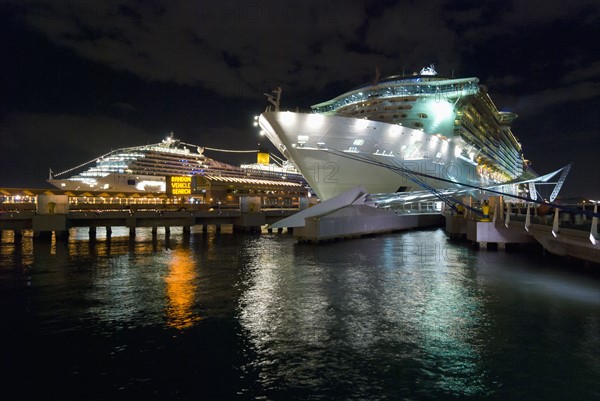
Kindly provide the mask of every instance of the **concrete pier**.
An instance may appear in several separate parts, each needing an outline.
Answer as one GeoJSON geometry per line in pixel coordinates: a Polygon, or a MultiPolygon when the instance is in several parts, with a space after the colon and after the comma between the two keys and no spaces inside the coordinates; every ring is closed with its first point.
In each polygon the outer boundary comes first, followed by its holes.
{"type": "Polygon", "coordinates": [[[236,231],[251,232],[260,232],[260,227],[266,224],[266,219],[265,215],[260,213],[251,212],[242,214],[234,221],[234,228],[236,231]]]}
{"type": "Polygon", "coordinates": [[[467,234],[467,221],[463,215],[451,215],[447,214],[445,217],[445,230],[448,235],[453,239],[466,238],[467,234]]]}
{"type": "Polygon", "coordinates": [[[396,231],[437,226],[443,226],[443,217],[439,214],[411,214],[399,215],[391,211],[379,209],[364,205],[352,205],[325,215],[307,218],[305,227],[296,227],[293,235],[300,241],[316,242],[352,238],[358,238],[369,235],[388,233],[396,231]]]}
{"type": "Polygon", "coordinates": [[[492,221],[478,221],[471,215],[466,220],[464,216],[447,214],[445,227],[447,234],[451,237],[459,237],[465,234],[468,241],[478,244],[479,248],[486,248],[491,244],[501,250],[505,249],[507,244],[516,244],[539,243],[550,253],[563,256],[567,256],[600,264],[600,243],[597,239],[597,228],[592,222],[591,226],[583,224],[585,220],[580,218],[580,226],[575,226],[571,221],[570,216],[561,216],[557,208],[552,216],[539,217],[528,207],[523,211],[525,215],[517,213],[517,209],[512,210],[508,204],[505,211],[503,207],[496,207],[492,221]]]}
{"type": "Polygon", "coordinates": [[[293,228],[293,236],[300,241],[317,242],[353,238],[402,230],[443,225],[443,218],[440,213],[421,213],[399,214],[389,210],[377,208],[365,203],[366,191],[361,187],[357,187],[344,193],[280,221],[272,225],[271,229],[293,228]]]}
{"type": "MultiPolygon", "coordinates": [[[[170,235],[172,227],[182,227],[183,235],[189,237],[192,231],[191,226],[202,225],[202,233],[208,233],[208,226],[213,226],[216,232],[220,232],[222,226],[233,226],[235,231],[246,232],[260,232],[262,227],[287,217],[299,210],[299,208],[261,208],[262,196],[241,196],[239,210],[228,205],[222,208],[210,209],[206,205],[190,204],[176,208],[172,205],[163,203],[153,203],[117,204],[96,198],[94,202],[73,202],[72,195],[63,194],[59,195],[49,194],[40,190],[34,190],[37,200],[11,204],[8,210],[5,203],[0,211],[0,231],[14,231],[14,241],[20,241],[23,230],[32,230],[35,240],[52,238],[53,232],[57,239],[68,240],[70,228],[81,227],[87,229],[89,239],[94,242],[98,236],[98,227],[105,227],[107,242],[112,238],[114,226],[128,228],[130,240],[135,241],[137,227],[152,227],[152,239],[156,240],[158,227],[164,227],[166,238],[170,235]]],[[[308,206],[308,201],[304,198],[300,198],[300,208],[308,206]]]]}
{"type": "Polygon", "coordinates": [[[223,225],[233,226],[242,231],[259,231],[262,226],[273,223],[288,217],[297,212],[297,209],[271,209],[244,213],[238,210],[192,211],[166,211],[144,210],[136,211],[126,210],[118,211],[114,210],[100,211],[69,211],[64,214],[39,214],[35,212],[26,212],[4,213],[0,214],[0,230],[7,230],[15,232],[15,236],[19,236],[22,230],[32,230],[36,233],[43,232],[61,232],[78,227],[92,228],[92,232],[96,231],[98,227],[105,227],[107,238],[112,236],[114,227],[128,227],[130,236],[135,237],[137,227],[151,227],[154,231],[158,227],[182,227],[185,233],[191,233],[191,226],[202,225],[202,232],[206,233],[209,226],[213,226],[218,233],[223,225]]]}
{"type": "Polygon", "coordinates": [[[529,243],[535,243],[534,239],[525,233],[522,233],[509,230],[501,226],[497,226],[492,222],[477,221],[471,220],[467,220],[466,224],[467,228],[467,240],[477,242],[482,248],[486,248],[488,243],[496,243],[499,249],[506,249],[506,244],[529,243]]]}

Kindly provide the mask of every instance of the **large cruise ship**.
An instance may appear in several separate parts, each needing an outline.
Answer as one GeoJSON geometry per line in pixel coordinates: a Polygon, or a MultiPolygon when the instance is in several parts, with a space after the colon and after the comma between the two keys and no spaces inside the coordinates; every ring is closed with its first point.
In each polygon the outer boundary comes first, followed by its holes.
{"type": "MultiPolygon", "coordinates": [[[[312,106],[312,112],[292,112],[279,110],[280,90],[268,96],[272,105],[257,120],[266,136],[300,171],[322,201],[361,184],[370,194],[394,194],[426,190],[433,191],[457,188],[464,184],[487,187],[534,177],[522,153],[521,144],[511,131],[510,125],[518,115],[510,112],[499,111],[477,77],[457,79],[438,77],[433,65],[409,76],[391,76],[354,89],[328,101],[312,106]]],[[[517,189],[515,185],[504,185],[503,190],[513,194],[517,189]]]]}
{"type": "Polygon", "coordinates": [[[180,176],[196,176],[234,183],[239,182],[261,185],[274,185],[292,182],[302,185],[306,184],[303,178],[293,166],[282,163],[278,165],[270,163],[268,154],[258,154],[259,159],[263,157],[262,163],[251,164],[240,167],[218,161],[204,155],[205,148],[180,141],[171,135],[159,143],[114,150],[93,160],[55,174],[51,173],[48,182],[60,189],[68,191],[86,191],[95,190],[117,192],[147,192],[158,193],[166,191],[167,177],[180,176]]]}

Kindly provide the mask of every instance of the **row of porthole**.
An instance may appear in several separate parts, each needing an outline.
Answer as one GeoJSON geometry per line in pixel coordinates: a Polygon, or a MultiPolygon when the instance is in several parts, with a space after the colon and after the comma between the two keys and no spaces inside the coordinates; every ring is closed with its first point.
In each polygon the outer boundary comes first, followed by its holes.
{"type": "MultiPolygon", "coordinates": [[[[400,99],[384,100],[365,103],[354,105],[344,107],[348,109],[356,107],[358,108],[367,106],[376,105],[380,103],[388,102],[392,103],[397,102],[409,102],[416,101],[418,98],[404,98],[400,99]]],[[[410,109],[413,107],[410,105],[406,105],[404,106],[396,106],[398,110],[405,109],[410,109]]],[[[366,112],[371,112],[376,111],[376,109],[367,109],[366,112]]],[[[386,107],[385,110],[392,110],[392,107],[386,107]]],[[[364,113],[365,111],[361,109],[360,113],[364,113]]],[[[356,114],[359,112],[357,111],[352,114],[356,114]]]]}
{"type": "MultiPolygon", "coordinates": [[[[407,118],[407,114],[403,114],[399,115],[398,114],[394,114],[392,117],[395,119],[400,118],[407,118]]],[[[424,113],[419,113],[417,116],[424,119],[428,118],[428,116],[424,113]]],[[[383,119],[387,116],[382,114],[378,116],[379,119],[383,119]]]]}
{"type": "MultiPolygon", "coordinates": [[[[393,118],[397,118],[401,117],[402,118],[407,118],[407,114],[403,114],[399,115],[394,113],[393,118]]],[[[424,119],[428,118],[428,115],[424,113],[418,113],[417,116],[424,119]]],[[[365,113],[365,110],[361,110],[360,112],[354,112],[353,115],[358,113],[363,114],[365,113]]],[[[385,115],[379,115],[378,118],[380,119],[384,119],[385,117],[385,115]]],[[[376,110],[366,110],[366,112],[371,112],[376,110]]]]}
{"type": "MultiPolygon", "coordinates": [[[[409,97],[411,98],[393,99],[388,100],[386,99],[378,101],[374,101],[365,103],[361,103],[355,106],[358,107],[364,107],[368,106],[375,105],[386,102],[392,103],[401,102],[413,102],[418,100],[418,98],[414,97],[409,97]]],[[[405,108],[410,108],[413,106],[397,106],[400,108],[404,107],[405,108]]]]}
{"type": "Polygon", "coordinates": [[[402,106],[389,107],[385,107],[384,110],[408,110],[412,109],[412,105],[403,105],[405,106],[400,105],[402,106]]]}
{"type": "Polygon", "coordinates": [[[401,99],[396,99],[386,100],[389,102],[404,102],[417,101],[418,98],[414,97],[405,97],[401,99]]]}
{"type": "MultiPolygon", "coordinates": [[[[425,126],[420,122],[414,122],[413,125],[414,127],[418,128],[422,128],[425,126]]],[[[385,118],[385,116],[383,115],[379,115],[378,118],[380,120],[384,120],[385,118]]],[[[392,115],[393,119],[396,120],[398,119],[398,115],[392,115]]],[[[406,118],[407,116],[406,114],[402,114],[401,117],[402,118],[406,118]]]]}

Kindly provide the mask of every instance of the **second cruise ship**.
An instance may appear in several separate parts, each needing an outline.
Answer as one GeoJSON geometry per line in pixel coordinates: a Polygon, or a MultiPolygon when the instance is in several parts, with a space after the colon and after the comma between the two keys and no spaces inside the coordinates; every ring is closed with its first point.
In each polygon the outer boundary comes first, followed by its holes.
{"type": "Polygon", "coordinates": [[[306,186],[304,180],[294,167],[285,162],[277,164],[269,163],[269,155],[257,150],[259,163],[243,165],[239,167],[204,156],[205,147],[182,142],[171,134],[159,143],[116,149],[95,159],[56,174],[51,173],[48,182],[60,189],[67,191],[83,191],[87,190],[121,192],[162,193],[166,191],[168,177],[176,176],[197,177],[210,180],[221,180],[232,184],[242,182],[261,186],[280,185],[306,186]]]}

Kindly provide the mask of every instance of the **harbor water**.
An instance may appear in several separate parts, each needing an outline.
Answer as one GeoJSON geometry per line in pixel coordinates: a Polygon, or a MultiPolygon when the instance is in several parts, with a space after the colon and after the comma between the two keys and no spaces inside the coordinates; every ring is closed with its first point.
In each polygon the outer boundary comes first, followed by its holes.
{"type": "Polygon", "coordinates": [[[98,240],[89,242],[86,230],[72,230],[69,241],[35,241],[27,235],[17,242],[5,231],[0,246],[0,332],[2,348],[1,400],[509,400],[600,400],[600,279],[595,267],[545,254],[536,248],[528,251],[475,251],[466,244],[449,241],[441,230],[412,231],[317,245],[297,243],[288,233],[246,234],[211,230],[202,234],[201,227],[188,236],[175,229],[153,241],[150,230],[139,229],[135,241],[130,241],[125,230],[114,229],[109,241],[98,231],[98,240]]]}

